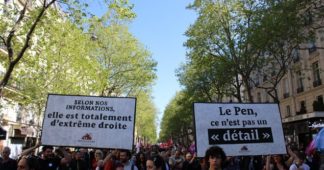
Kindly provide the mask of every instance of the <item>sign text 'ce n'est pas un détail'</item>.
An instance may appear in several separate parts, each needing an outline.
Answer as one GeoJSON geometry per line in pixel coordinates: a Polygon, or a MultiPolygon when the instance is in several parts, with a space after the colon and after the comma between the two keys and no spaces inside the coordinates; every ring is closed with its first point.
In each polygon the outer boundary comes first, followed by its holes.
{"type": "Polygon", "coordinates": [[[285,154],[286,152],[280,112],[277,104],[272,104],[228,103],[194,103],[194,113],[196,133],[196,138],[197,154],[199,157],[203,157],[206,151],[210,146],[217,145],[223,148],[226,154],[229,156],[258,155],[281,154],[285,154]]]}

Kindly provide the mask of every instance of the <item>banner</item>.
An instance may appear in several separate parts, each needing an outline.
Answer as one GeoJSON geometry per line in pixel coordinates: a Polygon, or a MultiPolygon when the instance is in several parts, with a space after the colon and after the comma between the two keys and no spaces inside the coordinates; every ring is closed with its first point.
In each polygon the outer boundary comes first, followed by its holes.
{"type": "Polygon", "coordinates": [[[280,114],[279,109],[277,104],[260,104],[224,103],[194,103],[194,114],[196,133],[197,157],[204,157],[206,151],[210,146],[217,145],[223,148],[226,154],[230,156],[257,155],[286,154],[286,150],[280,114]]]}
{"type": "Polygon", "coordinates": [[[66,146],[81,147],[104,148],[132,149],[134,139],[134,133],[136,98],[115,98],[86,96],[69,96],[50,94],[49,93],[43,123],[41,141],[43,145],[66,146]]]}

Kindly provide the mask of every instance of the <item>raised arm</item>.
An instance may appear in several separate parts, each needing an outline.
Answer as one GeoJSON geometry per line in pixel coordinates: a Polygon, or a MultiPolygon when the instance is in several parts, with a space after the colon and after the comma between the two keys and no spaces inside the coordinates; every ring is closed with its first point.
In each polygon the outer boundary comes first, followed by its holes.
{"type": "Polygon", "coordinates": [[[40,146],[41,146],[41,142],[37,142],[35,146],[28,148],[24,150],[23,150],[19,156],[20,159],[22,156],[25,156],[29,154],[33,151],[40,146]]]}

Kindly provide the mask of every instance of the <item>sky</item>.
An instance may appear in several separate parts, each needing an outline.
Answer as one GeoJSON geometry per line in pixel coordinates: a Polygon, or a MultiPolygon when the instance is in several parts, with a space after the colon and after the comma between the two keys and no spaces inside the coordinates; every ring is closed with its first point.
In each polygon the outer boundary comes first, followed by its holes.
{"type": "Polygon", "coordinates": [[[154,102],[157,107],[160,114],[163,114],[164,109],[166,106],[181,88],[175,74],[175,70],[180,67],[181,63],[185,63],[185,58],[186,50],[183,44],[186,40],[185,32],[195,19],[195,12],[186,8],[191,1],[187,0],[133,0],[131,2],[135,5],[134,10],[137,16],[133,23],[130,26],[130,30],[145,46],[148,50],[152,52],[152,57],[158,62],[157,69],[157,80],[153,88],[153,94],[154,102]]]}
{"type": "MultiPolygon", "coordinates": [[[[194,0],[129,0],[134,6],[134,11],[137,16],[133,22],[129,26],[131,32],[144,46],[148,50],[152,53],[152,57],[158,63],[157,68],[157,79],[153,88],[153,94],[152,94],[154,101],[159,113],[159,117],[160,119],[166,106],[176,94],[176,92],[182,90],[175,74],[176,69],[180,67],[181,63],[185,63],[186,49],[183,45],[187,38],[184,34],[191,24],[193,24],[196,18],[196,15],[193,10],[185,9],[194,0]]],[[[99,7],[99,11],[104,9],[103,7],[99,7]]]]}

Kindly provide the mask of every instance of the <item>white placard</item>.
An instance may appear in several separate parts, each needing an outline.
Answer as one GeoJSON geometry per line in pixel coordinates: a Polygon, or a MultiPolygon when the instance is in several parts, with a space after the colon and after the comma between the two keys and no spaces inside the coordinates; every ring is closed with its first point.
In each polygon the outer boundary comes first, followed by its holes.
{"type": "Polygon", "coordinates": [[[286,154],[286,150],[282,126],[281,118],[278,106],[277,104],[259,104],[225,103],[194,103],[194,112],[196,135],[197,157],[204,157],[206,151],[210,146],[217,145],[223,148],[225,152],[228,156],[261,155],[278,154],[286,154]]]}
{"type": "Polygon", "coordinates": [[[63,146],[85,147],[102,148],[132,149],[133,143],[134,133],[136,98],[115,98],[86,96],[70,96],[49,94],[48,96],[47,105],[44,116],[41,140],[42,144],[46,145],[63,146]]]}

